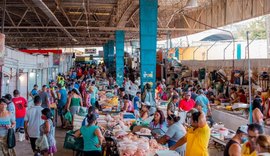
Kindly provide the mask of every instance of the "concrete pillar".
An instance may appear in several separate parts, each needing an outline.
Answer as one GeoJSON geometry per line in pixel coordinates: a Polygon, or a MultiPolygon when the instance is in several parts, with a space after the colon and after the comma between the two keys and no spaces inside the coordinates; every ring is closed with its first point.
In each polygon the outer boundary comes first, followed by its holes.
{"type": "Polygon", "coordinates": [[[124,31],[118,30],[118,32],[117,30],[115,34],[116,42],[116,82],[118,86],[122,86],[123,85],[124,71],[124,45],[125,35],[124,31]]]}
{"type": "Polygon", "coordinates": [[[116,70],[113,68],[115,67],[114,64],[114,41],[112,40],[111,39],[108,43],[108,68],[110,73],[111,73],[116,70]]]}
{"type": "Polygon", "coordinates": [[[150,83],[152,85],[152,89],[153,95],[154,96],[155,89],[156,73],[156,57],[157,35],[157,27],[158,5],[158,0],[140,0],[140,50],[141,50],[140,54],[140,58],[141,62],[140,61],[141,73],[141,82],[142,88],[146,83],[150,83]]]}

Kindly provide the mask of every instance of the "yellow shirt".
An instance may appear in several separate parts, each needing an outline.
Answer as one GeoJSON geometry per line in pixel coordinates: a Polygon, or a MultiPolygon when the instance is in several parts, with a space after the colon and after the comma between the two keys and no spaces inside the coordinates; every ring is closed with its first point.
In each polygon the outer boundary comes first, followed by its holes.
{"type": "Polygon", "coordinates": [[[251,143],[247,142],[244,144],[243,143],[241,154],[243,156],[256,156],[256,154],[257,156],[256,151],[253,151],[251,154],[250,151],[249,144],[251,143]]]}
{"type": "Polygon", "coordinates": [[[196,128],[194,131],[193,128],[188,129],[187,138],[186,155],[187,156],[208,156],[208,147],[210,136],[210,129],[208,125],[207,124],[202,128],[196,128]]]}

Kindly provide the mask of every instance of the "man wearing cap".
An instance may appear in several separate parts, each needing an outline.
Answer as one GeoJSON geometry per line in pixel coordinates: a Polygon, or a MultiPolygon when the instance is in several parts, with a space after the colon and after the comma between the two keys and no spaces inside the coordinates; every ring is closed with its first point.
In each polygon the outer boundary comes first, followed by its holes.
{"type": "Polygon", "coordinates": [[[240,126],[237,130],[235,135],[226,145],[224,152],[224,156],[241,156],[241,144],[246,142],[247,140],[247,131],[248,127],[246,126],[240,126]]]}
{"type": "Polygon", "coordinates": [[[193,107],[194,109],[195,103],[195,101],[191,99],[191,92],[186,92],[185,94],[185,98],[184,98],[180,101],[178,106],[179,108],[179,112],[180,112],[179,114],[181,118],[181,121],[179,122],[184,123],[185,121],[187,112],[189,112],[193,107]]]}

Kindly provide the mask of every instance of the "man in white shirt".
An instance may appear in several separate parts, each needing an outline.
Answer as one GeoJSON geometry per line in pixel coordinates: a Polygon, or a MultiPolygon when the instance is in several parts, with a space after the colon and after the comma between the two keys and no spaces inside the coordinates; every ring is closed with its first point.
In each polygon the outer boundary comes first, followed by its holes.
{"type": "Polygon", "coordinates": [[[39,139],[40,135],[40,124],[41,126],[44,122],[45,121],[41,119],[42,113],[40,112],[44,109],[41,106],[42,100],[40,96],[38,95],[34,97],[34,106],[32,107],[28,110],[24,120],[24,125],[26,141],[27,140],[31,139],[30,140],[31,145],[33,152],[36,154],[34,155],[38,155],[38,152],[36,151],[36,147],[35,143],[38,137],[39,139]]]}

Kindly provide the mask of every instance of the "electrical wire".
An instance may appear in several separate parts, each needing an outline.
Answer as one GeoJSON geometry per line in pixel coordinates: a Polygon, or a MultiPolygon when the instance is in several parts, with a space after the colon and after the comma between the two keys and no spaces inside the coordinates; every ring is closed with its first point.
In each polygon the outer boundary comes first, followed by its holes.
{"type": "Polygon", "coordinates": [[[234,66],[235,68],[234,64],[235,64],[234,60],[235,54],[235,40],[234,36],[231,31],[223,29],[222,29],[215,27],[211,26],[207,24],[197,20],[189,16],[184,14],[184,12],[181,12],[183,15],[184,16],[187,18],[200,24],[210,28],[213,29],[218,30],[229,33],[232,39],[233,45],[233,72],[234,70],[234,66]]]}

